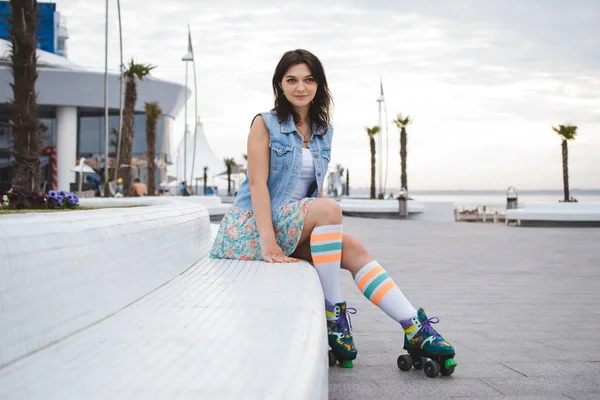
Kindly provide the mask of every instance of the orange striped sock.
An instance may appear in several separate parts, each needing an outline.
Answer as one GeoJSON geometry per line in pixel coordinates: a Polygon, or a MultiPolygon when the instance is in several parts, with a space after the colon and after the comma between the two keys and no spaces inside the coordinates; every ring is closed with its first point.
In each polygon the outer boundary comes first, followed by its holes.
{"type": "Polygon", "coordinates": [[[380,308],[389,316],[397,322],[411,318],[417,315],[417,311],[410,303],[386,272],[377,261],[371,261],[362,268],[355,276],[355,281],[360,291],[372,302],[380,308]]]}
{"type": "Polygon", "coordinates": [[[335,304],[344,301],[341,293],[339,276],[340,272],[342,248],[342,225],[325,225],[314,228],[310,238],[311,254],[314,266],[318,274],[325,298],[328,302],[335,304]]]}

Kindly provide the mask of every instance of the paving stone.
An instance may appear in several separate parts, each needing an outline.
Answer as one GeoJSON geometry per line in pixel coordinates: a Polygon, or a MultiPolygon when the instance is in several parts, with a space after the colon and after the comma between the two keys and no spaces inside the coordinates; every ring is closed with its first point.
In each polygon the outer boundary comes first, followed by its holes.
{"type": "Polygon", "coordinates": [[[357,236],[386,270],[413,304],[424,306],[429,316],[438,316],[441,322],[434,327],[456,347],[458,367],[452,377],[429,379],[420,371],[401,372],[394,363],[401,352],[401,330],[383,312],[369,302],[357,289],[349,273],[342,271],[342,287],[349,306],[357,308],[358,314],[352,316],[359,355],[352,370],[330,368],[330,398],[336,398],[336,390],[351,381],[353,385],[345,392],[344,400],[369,398],[369,391],[361,389],[360,382],[369,382],[369,388],[380,388],[392,398],[431,399],[443,398],[478,399],[496,398],[509,399],[600,399],[598,371],[600,352],[597,336],[600,328],[600,295],[598,284],[600,277],[600,229],[554,228],[525,229],[497,224],[476,224],[344,218],[344,231],[357,236]]]}
{"type": "Polygon", "coordinates": [[[600,390],[596,390],[591,392],[575,391],[566,391],[563,393],[568,399],[577,400],[596,400],[600,399],[600,390]]]}
{"type": "Polygon", "coordinates": [[[506,366],[514,370],[527,377],[550,377],[555,376],[559,377],[572,376],[591,376],[591,377],[600,375],[600,362],[592,362],[565,361],[561,362],[551,362],[527,363],[507,362],[506,366]]]}
{"type": "Polygon", "coordinates": [[[515,379],[497,378],[482,378],[481,380],[502,393],[508,395],[535,394],[553,394],[562,393],[568,391],[575,391],[592,392],[600,390],[600,386],[593,381],[590,377],[582,376],[573,376],[571,377],[524,377],[515,379]]]}

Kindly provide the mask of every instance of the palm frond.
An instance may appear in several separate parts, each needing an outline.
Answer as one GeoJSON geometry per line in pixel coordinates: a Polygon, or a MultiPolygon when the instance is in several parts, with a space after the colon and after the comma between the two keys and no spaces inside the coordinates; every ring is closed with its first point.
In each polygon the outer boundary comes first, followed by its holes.
{"type": "Polygon", "coordinates": [[[371,128],[367,127],[365,127],[367,133],[369,137],[373,137],[379,133],[380,132],[380,128],[379,126],[375,126],[371,128]]]}
{"type": "Polygon", "coordinates": [[[156,120],[160,118],[162,114],[162,110],[160,106],[159,106],[157,102],[146,102],[145,105],[145,112],[147,116],[156,120]]]}
{"type": "Polygon", "coordinates": [[[576,125],[558,125],[558,127],[554,127],[553,125],[552,129],[564,140],[574,140],[576,137],[577,133],[577,129],[578,129],[576,125]]]}
{"type": "Polygon", "coordinates": [[[397,113],[397,117],[394,121],[393,119],[394,124],[399,128],[402,128],[407,126],[408,125],[413,121],[410,116],[403,117],[401,113],[399,113],[398,115],[397,113]]]}
{"type": "Polygon", "coordinates": [[[236,164],[234,158],[224,158],[225,165],[228,166],[235,166],[236,164]]]}
{"type": "Polygon", "coordinates": [[[150,71],[157,67],[150,64],[140,64],[136,63],[132,58],[127,68],[123,73],[125,77],[130,78],[136,78],[141,80],[147,76],[150,75],[150,71]]]}

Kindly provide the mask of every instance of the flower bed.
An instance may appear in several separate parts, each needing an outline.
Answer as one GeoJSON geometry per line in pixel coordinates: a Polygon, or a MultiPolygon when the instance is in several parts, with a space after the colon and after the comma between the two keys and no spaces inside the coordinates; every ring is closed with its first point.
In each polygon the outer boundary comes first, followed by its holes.
{"type": "Polygon", "coordinates": [[[52,210],[61,209],[65,210],[78,208],[79,204],[79,199],[74,193],[68,192],[51,190],[45,196],[37,193],[25,194],[11,188],[6,194],[2,196],[2,201],[0,204],[0,210],[52,210]]]}

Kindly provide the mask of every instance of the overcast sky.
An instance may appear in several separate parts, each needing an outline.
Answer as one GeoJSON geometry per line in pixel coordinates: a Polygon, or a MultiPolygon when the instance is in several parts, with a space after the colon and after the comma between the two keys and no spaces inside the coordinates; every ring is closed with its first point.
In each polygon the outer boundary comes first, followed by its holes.
{"type": "MultiPolygon", "coordinates": [[[[352,186],[369,185],[370,152],[365,127],[378,124],[379,77],[383,77],[389,122],[399,112],[410,115],[415,121],[408,128],[408,176],[410,189],[504,189],[512,184],[520,189],[562,188],[560,140],[550,126],[571,123],[579,126],[578,140],[569,144],[571,188],[600,188],[600,2],[596,0],[435,0],[420,2],[403,0],[289,1],[255,0],[147,0],[122,2],[125,58],[156,65],[154,77],[185,83],[185,67],[181,59],[187,47],[187,23],[191,26],[194,49],[198,66],[199,110],[209,142],[218,156],[240,159],[245,150],[249,124],[256,113],[272,108],[271,76],[280,56],[287,50],[304,47],[318,56],[324,65],[335,103],[333,123],[335,129],[333,161],[351,169],[352,186]]],[[[67,18],[69,59],[79,64],[99,68],[104,67],[104,1],[57,0],[57,9],[67,18]]],[[[390,122],[388,186],[399,186],[399,133],[390,122]]],[[[116,0],[111,0],[109,58],[110,67],[118,68],[118,34],[116,0]]],[[[183,110],[175,125],[179,136],[183,130],[183,110]]],[[[193,97],[188,107],[193,111],[193,97]]]]}

